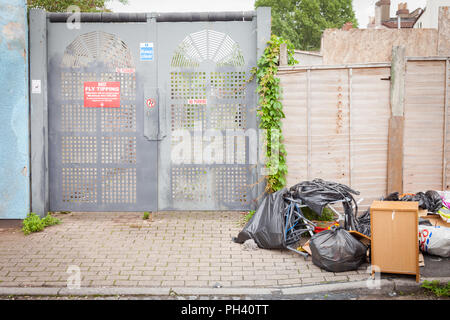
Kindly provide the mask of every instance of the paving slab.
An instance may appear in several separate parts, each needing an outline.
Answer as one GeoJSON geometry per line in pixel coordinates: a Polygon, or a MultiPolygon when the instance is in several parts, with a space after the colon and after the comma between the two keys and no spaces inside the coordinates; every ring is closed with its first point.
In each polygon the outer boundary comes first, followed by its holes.
{"type": "Polygon", "coordinates": [[[107,212],[101,213],[72,213],[55,215],[62,220],[61,224],[47,228],[43,231],[26,236],[20,230],[16,223],[0,229],[0,288],[47,288],[60,288],[59,293],[69,293],[67,286],[80,285],[80,289],[98,293],[100,289],[119,292],[133,288],[144,293],[166,294],[172,287],[188,294],[189,288],[201,290],[201,294],[229,291],[229,294],[238,294],[243,287],[251,294],[261,294],[261,292],[303,287],[310,288],[316,285],[349,283],[356,282],[363,283],[368,279],[367,264],[352,272],[340,273],[327,272],[315,266],[310,259],[287,250],[244,250],[243,246],[232,241],[242,228],[241,220],[244,214],[237,212],[211,212],[192,211],[188,212],[154,212],[151,220],[142,220],[142,213],[107,212]]]}

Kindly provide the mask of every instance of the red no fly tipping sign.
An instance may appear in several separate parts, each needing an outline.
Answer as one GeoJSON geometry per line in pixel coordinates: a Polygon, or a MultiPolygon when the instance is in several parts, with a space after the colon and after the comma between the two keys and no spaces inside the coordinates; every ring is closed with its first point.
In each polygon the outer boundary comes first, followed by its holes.
{"type": "Polygon", "coordinates": [[[120,82],[84,82],[84,107],[103,108],[120,108],[120,82]]]}

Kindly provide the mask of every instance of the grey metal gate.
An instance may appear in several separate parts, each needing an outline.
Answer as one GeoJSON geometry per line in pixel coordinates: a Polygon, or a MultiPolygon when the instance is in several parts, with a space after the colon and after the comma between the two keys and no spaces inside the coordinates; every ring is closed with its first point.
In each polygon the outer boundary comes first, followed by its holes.
{"type": "Polygon", "coordinates": [[[144,137],[145,112],[149,111],[154,119],[158,119],[158,110],[144,109],[144,90],[156,86],[156,64],[140,60],[137,54],[141,42],[155,42],[154,35],[147,24],[130,23],[116,24],[92,23],[83,23],[80,29],[68,29],[65,23],[51,23],[48,30],[49,86],[49,152],[50,210],[55,211],[65,210],[78,211],[140,211],[157,210],[157,137],[144,137]],[[92,88],[93,97],[89,97],[88,88],[92,88]]]}
{"type": "Polygon", "coordinates": [[[50,211],[93,211],[194,210],[242,210],[252,208],[258,194],[257,149],[253,148],[258,144],[256,110],[257,100],[254,81],[248,81],[250,71],[256,64],[259,25],[254,12],[247,13],[203,14],[140,14],[134,15],[82,14],[80,29],[71,29],[65,24],[70,14],[47,14],[48,110],[48,173],[50,211]]]}
{"type": "Polygon", "coordinates": [[[252,21],[216,22],[184,22],[159,24],[158,29],[158,39],[171,39],[159,43],[160,57],[158,66],[159,72],[159,87],[164,88],[166,96],[167,126],[168,138],[161,141],[159,157],[160,161],[158,188],[159,194],[159,205],[161,209],[189,210],[248,209],[256,197],[256,166],[249,161],[249,144],[254,137],[249,129],[256,133],[256,99],[254,82],[247,83],[251,68],[256,65],[256,21],[252,21]]]}

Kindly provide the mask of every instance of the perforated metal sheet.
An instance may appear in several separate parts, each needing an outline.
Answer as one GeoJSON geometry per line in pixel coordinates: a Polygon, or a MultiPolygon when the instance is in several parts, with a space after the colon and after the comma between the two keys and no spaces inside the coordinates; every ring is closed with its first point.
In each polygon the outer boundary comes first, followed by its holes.
{"type": "Polygon", "coordinates": [[[254,22],[238,22],[232,24],[218,23],[165,24],[159,31],[159,37],[170,40],[160,44],[162,52],[168,53],[159,62],[160,77],[159,83],[166,86],[168,94],[167,103],[170,109],[167,122],[171,135],[160,143],[160,155],[159,203],[161,209],[189,210],[194,209],[206,210],[233,209],[245,210],[251,208],[256,197],[256,165],[249,162],[249,143],[258,143],[250,140],[247,130],[256,130],[256,100],[254,82],[248,82],[251,68],[255,66],[256,39],[254,22]]]}
{"type": "Polygon", "coordinates": [[[78,31],[69,31],[62,25],[53,25],[49,30],[49,79],[51,91],[49,93],[49,147],[50,209],[54,211],[66,210],[75,211],[136,211],[157,209],[157,143],[144,138],[142,119],[144,113],[143,104],[143,88],[155,78],[154,68],[137,68],[138,52],[138,39],[129,41],[121,39],[129,39],[128,34],[137,29],[143,34],[145,30],[144,26],[121,25],[121,27],[96,24],[86,24],[78,31]],[[120,107],[106,107],[93,108],[84,106],[84,82],[120,82],[120,107]]]}
{"type": "Polygon", "coordinates": [[[117,24],[113,23],[83,23],[80,30],[68,30],[64,24],[51,24],[48,30],[49,80],[49,148],[50,210],[91,211],[218,210],[243,210],[253,208],[257,193],[257,165],[250,162],[250,146],[258,142],[250,139],[249,130],[257,131],[255,82],[247,82],[251,68],[256,67],[256,20],[224,22],[157,22],[117,24]],[[84,82],[120,82],[120,108],[85,108],[84,103],[84,82]],[[140,44],[144,42],[154,43],[154,61],[140,61],[140,44]],[[189,149],[177,154],[176,149],[181,141],[188,142],[189,149]],[[157,102],[154,108],[146,108],[145,101],[150,98],[157,102]],[[179,137],[172,135],[181,129],[188,131],[188,136],[179,137]]]}

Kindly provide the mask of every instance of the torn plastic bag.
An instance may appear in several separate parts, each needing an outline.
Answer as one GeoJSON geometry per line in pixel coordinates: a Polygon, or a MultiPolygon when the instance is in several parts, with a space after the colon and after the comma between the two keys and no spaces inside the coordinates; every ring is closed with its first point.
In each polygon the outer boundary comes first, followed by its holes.
{"type": "Polygon", "coordinates": [[[428,220],[423,218],[419,218],[419,225],[426,226],[433,226],[431,222],[428,220]]]}
{"type": "Polygon", "coordinates": [[[363,263],[366,261],[366,256],[367,246],[355,238],[347,231],[340,227],[330,230],[323,231],[313,236],[310,241],[310,246],[312,254],[312,261],[317,266],[331,272],[341,272],[355,270],[363,263]]]}
{"type": "Polygon", "coordinates": [[[370,213],[370,209],[368,209],[359,217],[357,219],[358,223],[356,228],[356,232],[357,231],[369,237],[371,236],[371,232],[370,213]]]}
{"type": "Polygon", "coordinates": [[[343,184],[327,181],[320,179],[315,179],[311,181],[304,181],[293,186],[289,190],[290,198],[299,199],[312,210],[319,215],[321,215],[325,206],[331,203],[342,201],[345,214],[344,228],[348,230],[355,230],[357,224],[356,217],[358,213],[358,207],[353,195],[359,195],[360,193],[343,184]]]}
{"type": "Polygon", "coordinates": [[[287,189],[283,189],[272,194],[267,195],[258,208],[253,216],[234,240],[236,243],[244,243],[246,240],[253,239],[260,248],[269,249],[281,249],[286,248],[285,241],[285,233],[284,228],[285,224],[284,217],[284,213],[287,206],[284,200],[284,195],[287,191],[287,189]]]}
{"type": "Polygon", "coordinates": [[[429,212],[435,213],[440,209],[442,208],[443,204],[442,199],[440,195],[437,191],[430,190],[425,193],[429,201],[428,208],[427,208],[429,212]]]}
{"type": "Polygon", "coordinates": [[[386,197],[381,199],[383,201],[400,201],[399,196],[399,192],[394,192],[392,193],[391,193],[387,196],[386,197]]]}
{"type": "Polygon", "coordinates": [[[349,201],[354,201],[352,194],[357,195],[361,194],[345,185],[333,182],[325,181],[321,179],[315,179],[312,181],[304,181],[291,187],[289,191],[292,198],[300,199],[312,210],[319,215],[322,215],[323,210],[326,205],[341,200],[345,200],[347,197],[349,201]]]}
{"type": "Polygon", "coordinates": [[[450,228],[443,227],[437,226],[427,226],[419,225],[419,246],[421,251],[427,253],[443,257],[450,257],[450,228]]]}
{"type": "Polygon", "coordinates": [[[419,208],[427,210],[429,212],[436,213],[443,205],[442,199],[440,195],[437,191],[429,190],[426,193],[420,192],[414,195],[409,194],[400,196],[398,192],[391,193],[387,197],[382,200],[386,201],[410,201],[419,202],[419,208]]]}

